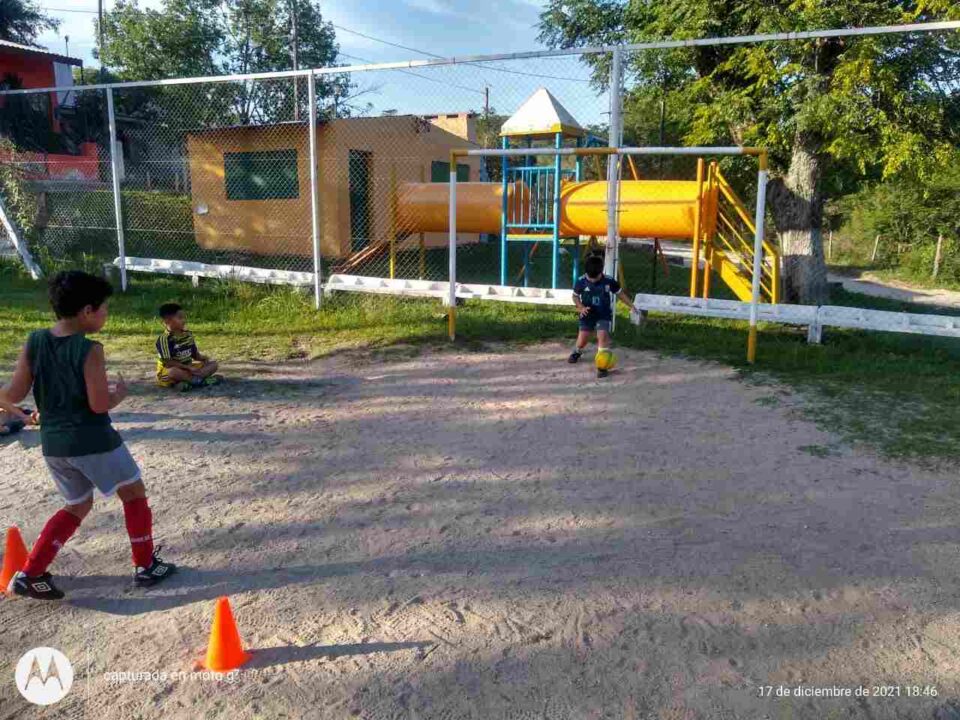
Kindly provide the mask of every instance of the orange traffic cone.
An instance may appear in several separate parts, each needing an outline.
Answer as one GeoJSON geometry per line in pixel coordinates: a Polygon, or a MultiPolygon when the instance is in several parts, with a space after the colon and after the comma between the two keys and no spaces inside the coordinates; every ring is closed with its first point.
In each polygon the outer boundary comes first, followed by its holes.
{"type": "Polygon", "coordinates": [[[202,664],[205,669],[220,672],[226,672],[238,668],[247,662],[251,656],[243,650],[242,643],[227,597],[219,597],[217,601],[205,660],[202,664]]]}
{"type": "Polygon", "coordinates": [[[7,529],[2,569],[0,573],[0,593],[6,593],[8,585],[14,574],[24,568],[28,558],[28,553],[20,532],[16,525],[7,529]]]}

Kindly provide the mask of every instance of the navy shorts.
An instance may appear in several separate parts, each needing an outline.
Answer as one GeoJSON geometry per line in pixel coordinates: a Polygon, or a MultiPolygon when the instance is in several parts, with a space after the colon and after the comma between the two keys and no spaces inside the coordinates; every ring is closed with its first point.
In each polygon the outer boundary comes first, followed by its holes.
{"type": "Polygon", "coordinates": [[[582,331],[595,331],[600,330],[610,332],[612,323],[611,319],[605,318],[597,318],[592,312],[583,317],[579,317],[579,329],[582,331]]]}

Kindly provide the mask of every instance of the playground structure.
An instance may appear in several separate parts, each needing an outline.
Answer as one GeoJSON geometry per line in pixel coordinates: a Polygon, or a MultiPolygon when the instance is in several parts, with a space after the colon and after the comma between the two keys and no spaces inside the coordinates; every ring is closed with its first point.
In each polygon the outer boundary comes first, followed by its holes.
{"type": "MultiPolygon", "coordinates": [[[[578,276],[583,244],[592,249],[607,243],[609,180],[585,178],[584,155],[542,157],[540,150],[599,150],[606,142],[590,134],[546,88],[539,88],[502,124],[500,149],[517,153],[490,159],[500,164],[500,182],[479,182],[481,157],[464,156],[454,166],[445,161],[452,149],[478,147],[472,121],[466,114],[428,118],[399,117],[337,120],[317,127],[318,165],[328,169],[317,193],[321,255],[334,259],[334,273],[363,275],[378,265],[392,279],[397,278],[398,254],[410,239],[417,238],[419,278],[424,280],[427,250],[444,247],[449,226],[447,173],[457,168],[457,245],[477,244],[484,235],[499,239],[499,278],[501,286],[531,287],[531,260],[540,247],[550,249],[549,289],[560,288],[560,253],[571,254],[571,286],[578,276]],[[522,245],[522,266],[518,275],[510,265],[510,246],[522,245]],[[389,199],[378,206],[372,197],[389,199]]],[[[309,128],[272,126],[229,128],[188,135],[194,232],[198,245],[207,250],[236,250],[252,255],[292,254],[309,257],[313,250],[307,236],[287,237],[285,223],[303,224],[310,215],[310,165],[296,160],[306,154],[309,128]]],[[[620,237],[692,241],[690,297],[709,297],[714,272],[741,301],[750,300],[754,225],[744,205],[715,163],[698,158],[696,180],[642,180],[630,155],[622,171],[630,168],[630,178],[617,182],[615,210],[620,237]]],[[[761,272],[761,301],[777,303],[780,295],[778,249],[765,242],[761,272]]],[[[601,179],[603,171],[598,161],[592,175],[601,179]]]]}
{"type": "MultiPolygon", "coordinates": [[[[523,243],[522,287],[530,285],[530,258],[540,245],[549,245],[551,253],[551,289],[558,289],[561,247],[572,244],[572,280],[578,277],[582,238],[607,238],[609,229],[607,199],[611,191],[607,180],[583,180],[583,159],[603,148],[545,88],[538,89],[502,126],[501,183],[458,182],[456,202],[457,232],[499,234],[500,252],[500,285],[511,285],[509,244],[523,243]],[[538,164],[542,148],[534,148],[534,142],[571,152],[572,166],[565,167],[560,152],[538,164]]],[[[757,229],[745,206],[715,163],[698,157],[696,180],[641,180],[630,155],[626,156],[633,180],[620,180],[615,194],[619,237],[684,240],[692,242],[690,296],[708,298],[714,271],[739,299],[747,302],[752,297],[753,241],[757,229]]],[[[444,183],[401,183],[396,199],[397,227],[410,232],[445,232],[449,230],[450,188],[444,183]]],[[[777,248],[764,240],[761,267],[761,301],[775,303],[780,301],[780,262],[777,248]]]]}

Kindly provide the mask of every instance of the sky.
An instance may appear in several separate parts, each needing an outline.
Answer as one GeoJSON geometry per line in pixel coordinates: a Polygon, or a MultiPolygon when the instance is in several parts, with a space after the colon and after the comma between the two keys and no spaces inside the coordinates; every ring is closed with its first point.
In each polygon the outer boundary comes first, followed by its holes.
{"type": "MultiPolygon", "coordinates": [[[[325,20],[334,22],[343,64],[360,64],[425,59],[428,55],[388,45],[384,41],[444,57],[539,50],[537,23],[545,1],[534,0],[321,0],[320,7],[325,20]]],[[[607,100],[598,97],[587,81],[589,72],[577,59],[565,57],[473,65],[355,74],[357,107],[370,103],[376,113],[386,110],[423,114],[483,109],[488,89],[491,108],[509,114],[540,86],[545,86],[584,124],[602,122],[607,100]]],[[[69,54],[82,59],[87,67],[98,65],[92,54],[97,0],[38,0],[43,9],[62,23],[57,33],[45,32],[37,41],[55,52],[65,52],[69,35],[69,54]]],[[[139,0],[142,8],[159,8],[162,0],[139,0]]],[[[114,6],[114,0],[104,0],[106,10],[114,6]]]]}

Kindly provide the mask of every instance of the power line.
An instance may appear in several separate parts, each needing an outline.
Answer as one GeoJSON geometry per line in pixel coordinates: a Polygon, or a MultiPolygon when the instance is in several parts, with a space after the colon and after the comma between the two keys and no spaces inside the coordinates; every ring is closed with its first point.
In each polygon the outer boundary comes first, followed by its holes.
{"type": "Polygon", "coordinates": [[[43,10],[51,12],[59,12],[70,13],[87,14],[96,15],[99,13],[97,11],[93,10],[73,9],[48,7],[42,6],[43,10]]]}
{"type": "MultiPolygon", "coordinates": [[[[464,64],[505,73],[545,79],[551,79],[565,81],[590,83],[588,79],[556,76],[520,71],[477,62],[464,64]]],[[[335,23],[330,23],[336,28],[372,41],[438,59],[445,59],[444,56],[378,38],[335,23]]]]}
{"type": "Polygon", "coordinates": [[[394,47],[410,51],[430,57],[442,59],[442,56],[417,49],[371,36],[335,23],[331,23],[332,26],[343,31],[377,42],[394,47]]]}
{"type": "MultiPolygon", "coordinates": [[[[484,91],[450,82],[440,79],[405,70],[396,69],[386,71],[388,72],[393,71],[409,75],[425,80],[464,90],[481,95],[485,95],[484,91]]],[[[339,55],[366,63],[371,64],[376,64],[371,60],[347,53],[339,52],[339,55]]]]}

